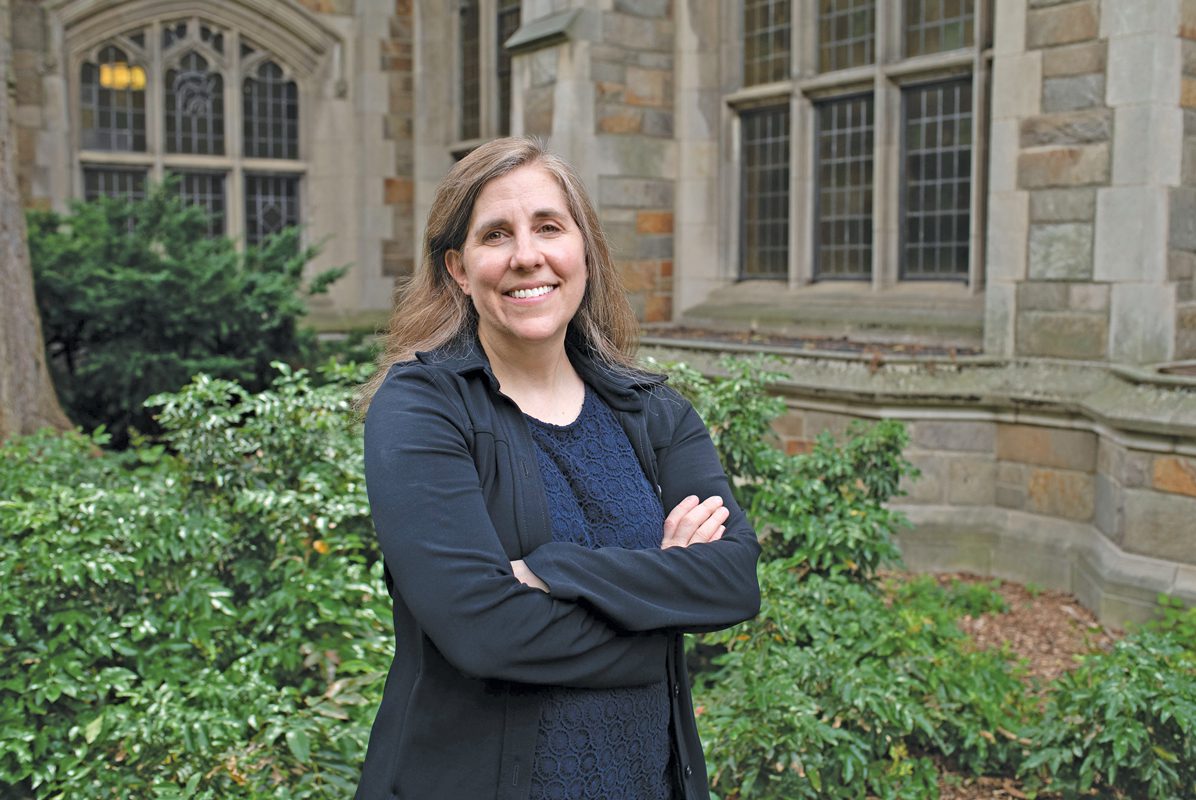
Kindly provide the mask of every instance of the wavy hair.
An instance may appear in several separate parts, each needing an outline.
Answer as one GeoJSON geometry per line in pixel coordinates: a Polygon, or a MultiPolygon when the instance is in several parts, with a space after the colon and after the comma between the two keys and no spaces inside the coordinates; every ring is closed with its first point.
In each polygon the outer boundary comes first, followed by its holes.
{"type": "Polygon", "coordinates": [[[638,325],[613,262],[608,243],[594,207],[575,169],[563,159],[549,151],[540,139],[511,137],[486,142],[455,164],[436,189],[425,232],[421,264],[415,275],[396,286],[392,311],[375,374],[359,391],[358,406],[364,410],[392,365],[412,359],[416,352],[437,349],[476,329],[477,315],[472,303],[449,274],[445,261],[446,252],[463,248],[477,198],[486,184],[528,164],[543,167],[559,183],[571,214],[583,236],[588,280],[580,306],[569,326],[594,358],[617,370],[635,370],[634,354],[637,341],[638,325]]]}

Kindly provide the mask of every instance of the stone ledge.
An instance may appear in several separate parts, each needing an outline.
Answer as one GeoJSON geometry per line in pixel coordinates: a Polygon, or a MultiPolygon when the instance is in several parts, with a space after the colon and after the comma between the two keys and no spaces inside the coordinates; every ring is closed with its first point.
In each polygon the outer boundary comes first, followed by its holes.
{"type": "Polygon", "coordinates": [[[1155,615],[1157,595],[1170,594],[1190,604],[1196,604],[1196,567],[1128,553],[1114,545],[1091,525],[1001,508],[894,504],[894,508],[906,514],[915,526],[897,536],[907,566],[914,570],[934,572],[965,571],[1071,592],[1103,621],[1115,625],[1144,621],[1155,615]]]}
{"type": "Polygon", "coordinates": [[[1046,359],[1006,360],[982,356],[954,358],[832,353],[720,342],[658,339],[644,336],[641,353],[662,360],[686,361],[704,372],[718,374],[720,358],[726,355],[772,354],[781,358],[775,368],[787,376],[776,387],[785,396],[853,406],[852,414],[870,418],[919,416],[930,406],[939,414],[966,414],[968,418],[1017,422],[1030,415],[1037,419],[1072,419],[1064,426],[1095,431],[1102,426],[1132,436],[1163,437],[1170,445],[1152,444],[1150,450],[1196,456],[1196,376],[1166,376],[1165,381],[1140,382],[1126,377],[1125,370],[1100,362],[1046,359]]]}

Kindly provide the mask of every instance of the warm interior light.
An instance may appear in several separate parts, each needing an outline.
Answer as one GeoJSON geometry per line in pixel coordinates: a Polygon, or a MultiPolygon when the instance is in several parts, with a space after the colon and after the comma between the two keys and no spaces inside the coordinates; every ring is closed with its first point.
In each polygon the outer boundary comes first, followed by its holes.
{"type": "Polygon", "coordinates": [[[146,76],[144,68],[140,66],[130,66],[124,62],[115,62],[108,64],[100,64],[99,69],[99,82],[102,87],[115,90],[124,90],[131,89],[135,91],[143,91],[146,84],[146,76]]]}

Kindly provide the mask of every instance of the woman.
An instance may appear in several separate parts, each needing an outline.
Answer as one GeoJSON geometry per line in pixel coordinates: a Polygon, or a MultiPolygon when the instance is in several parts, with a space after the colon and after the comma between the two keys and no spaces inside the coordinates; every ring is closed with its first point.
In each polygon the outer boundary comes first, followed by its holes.
{"type": "Polygon", "coordinates": [[[366,388],[365,460],[369,497],[394,605],[396,652],[367,752],[358,800],[584,799],[657,800],[708,798],[704,765],[690,700],[680,632],[722,628],[755,615],[759,602],[755,571],[759,545],[731,491],[704,426],[688,403],[631,361],[636,323],[618,281],[596,214],[573,169],[534,140],[504,139],[483,145],[453,167],[436,192],[425,236],[424,265],[397,302],[380,371],[366,388]]]}

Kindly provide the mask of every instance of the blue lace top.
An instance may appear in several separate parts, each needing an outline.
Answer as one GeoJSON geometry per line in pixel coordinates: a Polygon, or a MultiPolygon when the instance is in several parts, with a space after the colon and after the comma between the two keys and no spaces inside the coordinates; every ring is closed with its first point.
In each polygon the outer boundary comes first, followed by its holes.
{"type": "MultiPolygon", "coordinates": [[[[532,766],[531,800],[668,800],[673,796],[670,772],[669,718],[670,707],[663,663],[660,683],[604,690],[547,687],[532,766]]],[[[643,549],[660,547],[664,514],[659,500],[648,482],[622,428],[607,405],[587,385],[582,410],[574,423],[559,427],[527,417],[547,495],[554,541],[571,541],[590,548],[609,547],[643,549]]]]}

